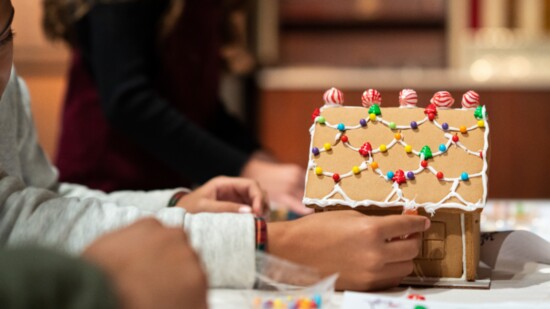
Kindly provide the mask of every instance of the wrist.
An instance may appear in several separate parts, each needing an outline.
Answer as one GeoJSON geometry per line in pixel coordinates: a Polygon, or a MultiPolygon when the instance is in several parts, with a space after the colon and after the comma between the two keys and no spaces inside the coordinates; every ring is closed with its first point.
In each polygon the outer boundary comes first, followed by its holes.
{"type": "MultiPolygon", "coordinates": [[[[276,256],[281,257],[285,257],[285,251],[289,249],[288,245],[292,227],[291,222],[276,222],[272,223],[267,223],[268,236],[270,240],[269,247],[269,253],[276,256]]],[[[289,242],[292,242],[291,238],[289,242]]],[[[293,241],[296,242],[296,240],[293,241]]]]}
{"type": "Polygon", "coordinates": [[[191,191],[186,189],[182,189],[173,194],[169,201],[168,202],[167,207],[172,207],[177,206],[181,199],[190,193],[191,191]]]}

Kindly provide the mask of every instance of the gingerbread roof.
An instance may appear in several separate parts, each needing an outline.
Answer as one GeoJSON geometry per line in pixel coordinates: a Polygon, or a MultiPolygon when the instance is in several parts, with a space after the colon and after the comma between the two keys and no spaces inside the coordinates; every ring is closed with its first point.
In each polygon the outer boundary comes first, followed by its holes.
{"type": "Polygon", "coordinates": [[[481,208],[485,205],[487,193],[487,160],[489,125],[484,105],[479,107],[479,96],[471,90],[463,95],[462,108],[451,109],[454,100],[449,92],[443,91],[436,93],[425,108],[417,107],[417,96],[413,89],[404,89],[399,95],[400,107],[381,107],[382,99],[378,91],[370,89],[363,94],[361,106],[343,106],[343,94],[338,89],[332,88],[325,93],[324,98],[327,103],[313,114],[314,122],[311,128],[311,142],[305,194],[303,202],[310,207],[343,206],[377,206],[381,207],[402,206],[408,209],[422,207],[433,214],[438,208],[454,208],[469,211],[481,208]]]}

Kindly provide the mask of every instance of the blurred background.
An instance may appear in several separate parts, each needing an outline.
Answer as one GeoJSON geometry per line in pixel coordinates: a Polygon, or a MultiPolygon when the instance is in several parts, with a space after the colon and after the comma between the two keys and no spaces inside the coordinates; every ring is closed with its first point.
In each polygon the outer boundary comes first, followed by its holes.
{"type": "MultiPolygon", "coordinates": [[[[488,106],[491,129],[491,154],[489,198],[550,199],[550,148],[548,134],[550,130],[550,0],[291,0],[260,0],[249,4],[248,11],[234,17],[242,21],[249,49],[254,57],[254,66],[246,58],[240,66],[237,59],[237,74],[226,74],[221,91],[230,110],[240,116],[259,136],[262,143],[283,161],[306,165],[308,153],[310,117],[313,110],[322,105],[322,94],[328,88],[334,86],[344,91],[347,105],[359,105],[361,93],[367,88],[377,88],[382,94],[384,106],[398,106],[398,92],[404,88],[413,88],[419,93],[419,106],[426,106],[433,93],[440,90],[448,90],[453,94],[458,108],[463,92],[472,89],[481,94],[481,103],[488,106]]],[[[50,156],[54,157],[58,136],[61,105],[65,90],[68,53],[62,44],[53,45],[45,40],[41,27],[41,1],[15,0],[16,67],[30,87],[40,141],[50,156]]]]}

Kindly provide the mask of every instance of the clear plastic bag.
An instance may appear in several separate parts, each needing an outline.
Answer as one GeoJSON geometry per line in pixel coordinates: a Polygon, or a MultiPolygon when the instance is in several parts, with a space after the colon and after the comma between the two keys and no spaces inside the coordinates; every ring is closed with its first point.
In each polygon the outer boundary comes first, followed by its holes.
{"type": "Polygon", "coordinates": [[[261,252],[257,252],[256,286],[254,290],[246,291],[245,296],[252,309],[312,309],[327,308],[326,304],[329,304],[334,292],[334,286],[338,275],[336,274],[324,277],[316,270],[305,266],[296,264],[261,252]]]}

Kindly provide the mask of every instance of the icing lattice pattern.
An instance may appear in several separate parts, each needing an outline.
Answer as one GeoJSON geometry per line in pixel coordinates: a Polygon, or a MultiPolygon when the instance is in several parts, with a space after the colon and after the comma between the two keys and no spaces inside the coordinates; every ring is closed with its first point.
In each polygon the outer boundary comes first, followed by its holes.
{"type": "MultiPolygon", "coordinates": [[[[407,124],[399,124],[384,118],[378,104],[373,104],[369,111],[369,117],[359,119],[356,125],[348,125],[341,123],[331,123],[318,113],[315,122],[311,128],[312,140],[310,157],[308,169],[320,177],[331,177],[334,182],[333,190],[322,198],[313,198],[305,197],[303,202],[307,205],[316,205],[321,207],[339,205],[354,207],[359,206],[378,206],[382,207],[397,206],[402,206],[407,209],[422,207],[427,211],[433,213],[439,208],[456,208],[464,210],[474,210],[482,207],[485,203],[487,188],[487,163],[485,159],[488,148],[488,136],[489,130],[484,106],[479,106],[475,112],[476,124],[468,127],[455,127],[445,123],[439,123],[435,116],[427,111],[425,117],[407,124]],[[342,180],[364,172],[370,169],[380,176],[392,189],[384,200],[378,201],[368,199],[359,201],[350,198],[340,184],[342,180]],[[439,181],[451,183],[449,193],[439,201],[417,203],[414,198],[406,197],[400,185],[414,179],[419,174],[425,171],[432,173],[439,181]],[[449,151],[453,146],[484,161],[482,169],[475,173],[463,173],[455,177],[446,177],[443,172],[428,164],[427,160],[431,158],[435,160],[449,151]],[[333,149],[339,143],[351,150],[356,152],[364,158],[361,164],[354,166],[348,171],[341,174],[328,170],[317,164],[316,159],[333,149]],[[382,125],[392,132],[394,138],[374,149],[367,141],[362,145],[357,145],[355,140],[351,141],[345,133],[366,127],[368,125],[382,125]],[[433,152],[427,145],[417,150],[407,143],[405,137],[410,130],[421,130],[422,126],[431,126],[438,128],[446,142],[441,144],[437,150],[433,152]],[[399,169],[395,171],[385,170],[376,161],[377,156],[385,152],[395,151],[398,149],[418,157],[418,167],[412,170],[404,171],[399,169]],[[458,193],[457,189],[462,182],[467,182],[473,178],[481,178],[483,186],[483,198],[476,201],[468,201],[458,193]],[[485,141],[482,149],[470,149],[459,140],[463,135],[476,130],[484,130],[483,134],[485,141]],[[326,127],[335,130],[335,136],[333,142],[327,142],[322,145],[313,145],[313,137],[316,125],[326,127]],[[343,198],[334,198],[338,194],[343,198]]],[[[331,108],[339,108],[330,106],[320,109],[331,108]]],[[[438,111],[433,111],[436,116],[438,111]]],[[[472,117],[474,113],[472,108],[472,117]]]]}

